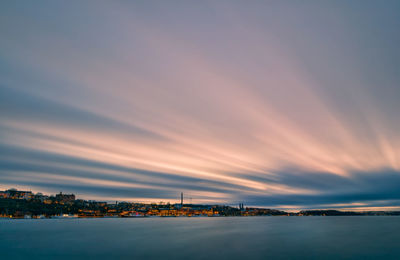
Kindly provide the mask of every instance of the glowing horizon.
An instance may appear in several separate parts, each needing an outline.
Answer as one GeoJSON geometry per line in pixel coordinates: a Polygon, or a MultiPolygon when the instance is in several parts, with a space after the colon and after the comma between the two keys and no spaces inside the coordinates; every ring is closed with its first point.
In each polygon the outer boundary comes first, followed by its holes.
{"type": "Polygon", "coordinates": [[[0,75],[3,80],[0,89],[0,187],[30,187],[38,192],[57,192],[61,190],[94,198],[108,197],[120,200],[177,201],[181,191],[196,202],[211,202],[232,204],[243,202],[247,205],[318,208],[327,205],[345,208],[400,207],[400,118],[400,87],[398,49],[400,38],[397,32],[400,21],[398,3],[330,3],[308,2],[293,4],[278,2],[244,4],[239,2],[169,3],[147,3],[99,2],[95,5],[49,2],[42,8],[29,3],[0,3],[0,75]]]}

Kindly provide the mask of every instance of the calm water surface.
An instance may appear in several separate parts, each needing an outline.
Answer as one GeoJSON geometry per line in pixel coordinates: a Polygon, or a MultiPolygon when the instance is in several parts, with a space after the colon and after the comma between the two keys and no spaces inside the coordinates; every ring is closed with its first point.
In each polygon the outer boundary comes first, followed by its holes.
{"type": "Polygon", "coordinates": [[[0,219],[0,259],[400,259],[400,217],[365,217],[246,217],[194,218],[90,219],[56,219],[18,220],[0,219]]]}

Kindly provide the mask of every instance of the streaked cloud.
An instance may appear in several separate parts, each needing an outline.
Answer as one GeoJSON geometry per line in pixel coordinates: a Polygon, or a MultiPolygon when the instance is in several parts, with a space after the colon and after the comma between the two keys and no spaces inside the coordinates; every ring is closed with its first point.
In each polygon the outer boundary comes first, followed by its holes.
{"type": "Polygon", "coordinates": [[[313,2],[293,3],[188,2],[150,3],[98,2],[94,5],[50,1],[41,6],[31,3],[2,3],[0,10],[0,166],[0,183],[4,186],[30,187],[38,191],[58,191],[73,192],[88,198],[114,198],[119,200],[176,201],[181,191],[196,202],[244,203],[276,207],[346,207],[395,206],[400,195],[395,189],[400,171],[400,121],[398,117],[400,88],[398,47],[400,43],[398,3],[389,1],[382,5],[374,2],[326,3],[313,2]]]}

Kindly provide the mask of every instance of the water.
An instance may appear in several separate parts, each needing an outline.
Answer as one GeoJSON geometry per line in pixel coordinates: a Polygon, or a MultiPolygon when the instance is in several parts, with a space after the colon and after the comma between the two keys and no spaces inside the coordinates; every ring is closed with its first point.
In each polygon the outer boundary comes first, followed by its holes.
{"type": "Polygon", "coordinates": [[[0,219],[0,259],[400,259],[400,217],[356,217],[239,217],[201,218],[152,218],[130,219],[119,218],[113,219],[36,219],[18,220],[0,219]]]}

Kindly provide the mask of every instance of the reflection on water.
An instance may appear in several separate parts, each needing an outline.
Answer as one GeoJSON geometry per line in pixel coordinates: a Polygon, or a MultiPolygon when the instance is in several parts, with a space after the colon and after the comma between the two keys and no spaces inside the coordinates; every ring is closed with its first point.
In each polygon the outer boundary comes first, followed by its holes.
{"type": "Polygon", "coordinates": [[[0,258],[27,259],[190,259],[357,259],[400,259],[400,217],[225,217],[219,218],[153,218],[131,219],[84,219],[0,220],[0,258]]]}

